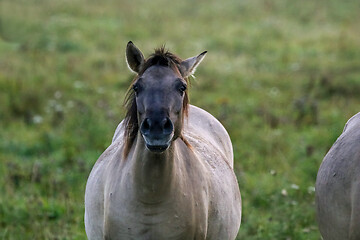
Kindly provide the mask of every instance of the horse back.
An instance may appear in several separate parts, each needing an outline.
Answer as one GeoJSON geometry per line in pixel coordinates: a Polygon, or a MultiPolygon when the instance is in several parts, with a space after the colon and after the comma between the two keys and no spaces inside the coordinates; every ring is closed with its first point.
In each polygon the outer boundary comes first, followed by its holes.
{"type": "Polygon", "coordinates": [[[221,123],[214,117],[209,113],[202,109],[190,104],[188,118],[184,122],[184,130],[183,130],[185,139],[189,140],[192,146],[196,148],[201,151],[202,146],[206,145],[212,151],[219,153],[231,168],[233,168],[233,150],[231,141],[229,135],[221,123]]]}
{"type": "Polygon", "coordinates": [[[324,158],[318,172],[316,183],[316,200],[319,228],[325,240],[338,239],[360,239],[360,231],[357,230],[360,223],[360,191],[360,112],[348,120],[344,128],[343,132],[338,138],[324,158]]]}

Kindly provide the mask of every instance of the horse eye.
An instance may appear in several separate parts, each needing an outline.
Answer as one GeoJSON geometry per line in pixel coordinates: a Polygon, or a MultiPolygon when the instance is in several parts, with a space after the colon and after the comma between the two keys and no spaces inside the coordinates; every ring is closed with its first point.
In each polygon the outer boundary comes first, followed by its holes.
{"type": "Polygon", "coordinates": [[[135,93],[138,93],[139,90],[139,86],[136,84],[135,83],[132,87],[135,93]]]}
{"type": "Polygon", "coordinates": [[[179,93],[180,91],[181,95],[185,92],[187,87],[185,86],[187,85],[182,84],[179,88],[179,93]]]}

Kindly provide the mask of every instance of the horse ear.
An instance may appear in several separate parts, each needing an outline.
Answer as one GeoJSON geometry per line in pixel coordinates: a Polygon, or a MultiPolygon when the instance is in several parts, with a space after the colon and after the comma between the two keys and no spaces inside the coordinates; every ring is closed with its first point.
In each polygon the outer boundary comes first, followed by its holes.
{"type": "Polygon", "coordinates": [[[144,57],[141,51],[130,41],[129,41],[126,48],[126,59],[128,66],[130,70],[136,73],[139,73],[141,65],[145,62],[144,57]]]}
{"type": "Polygon", "coordinates": [[[203,52],[197,56],[189,58],[181,62],[180,67],[183,77],[187,77],[194,74],[198,65],[199,65],[204,58],[207,52],[208,51],[205,51],[203,52]]]}

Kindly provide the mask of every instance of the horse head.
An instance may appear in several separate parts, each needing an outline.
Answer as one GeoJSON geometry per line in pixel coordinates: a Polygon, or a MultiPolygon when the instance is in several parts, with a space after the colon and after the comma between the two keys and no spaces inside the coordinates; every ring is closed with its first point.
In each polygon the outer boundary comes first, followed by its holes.
{"type": "Polygon", "coordinates": [[[129,42],[126,51],[126,58],[129,68],[137,74],[133,81],[129,90],[127,100],[128,110],[126,118],[127,128],[127,133],[131,140],[131,136],[135,137],[137,131],[139,131],[145,142],[147,149],[153,152],[164,152],[171,144],[171,142],[181,136],[183,120],[187,113],[188,99],[187,86],[189,82],[188,77],[194,73],[196,68],[205,56],[206,52],[201,53],[200,55],[183,60],[162,48],[158,49],[146,60],[141,51],[131,42],[129,42]]]}

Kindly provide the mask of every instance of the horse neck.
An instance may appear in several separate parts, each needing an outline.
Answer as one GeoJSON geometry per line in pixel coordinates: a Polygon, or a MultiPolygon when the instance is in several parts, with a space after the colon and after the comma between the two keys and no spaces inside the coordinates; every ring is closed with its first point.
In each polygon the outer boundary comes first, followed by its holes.
{"type": "Polygon", "coordinates": [[[162,153],[153,153],[146,149],[145,143],[141,135],[138,134],[134,153],[133,157],[134,189],[136,197],[140,202],[151,204],[159,203],[171,197],[171,191],[176,180],[175,166],[178,158],[177,156],[176,145],[174,141],[169,148],[162,153]]]}

